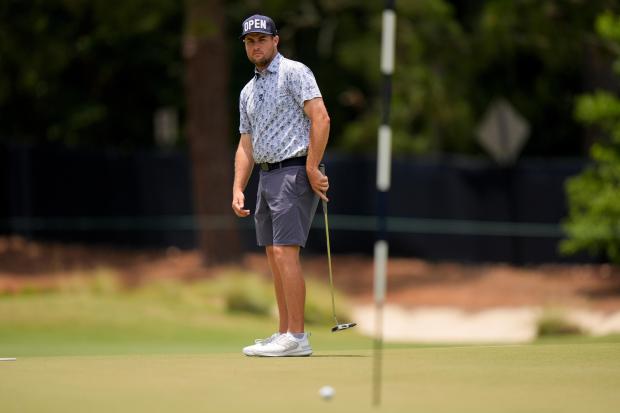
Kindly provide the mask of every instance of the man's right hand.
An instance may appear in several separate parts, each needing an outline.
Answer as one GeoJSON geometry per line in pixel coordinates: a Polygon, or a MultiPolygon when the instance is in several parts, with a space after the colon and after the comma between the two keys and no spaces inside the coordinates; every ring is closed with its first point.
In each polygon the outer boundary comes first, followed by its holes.
{"type": "Polygon", "coordinates": [[[232,208],[235,213],[238,217],[246,217],[250,215],[250,210],[244,209],[244,204],[245,198],[243,192],[244,191],[236,190],[233,193],[232,208]]]}

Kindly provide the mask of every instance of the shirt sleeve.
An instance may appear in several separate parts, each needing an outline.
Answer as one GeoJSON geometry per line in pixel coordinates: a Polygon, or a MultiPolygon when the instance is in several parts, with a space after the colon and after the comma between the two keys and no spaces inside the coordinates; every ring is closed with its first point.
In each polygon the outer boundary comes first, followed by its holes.
{"type": "Polygon", "coordinates": [[[248,96],[244,89],[240,95],[239,104],[240,121],[239,124],[239,134],[251,134],[251,125],[249,117],[247,113],[247,104],[248,96]]]}
{"type": "Polygon", "coordinates": [[[289,89],[293,97],[299,106],[303,107],[305,101],[318,97],[322,97],[321,93],[314,76],[311,70],[306,66],[301,64],[291,71],[289,79],[289,89]]]}

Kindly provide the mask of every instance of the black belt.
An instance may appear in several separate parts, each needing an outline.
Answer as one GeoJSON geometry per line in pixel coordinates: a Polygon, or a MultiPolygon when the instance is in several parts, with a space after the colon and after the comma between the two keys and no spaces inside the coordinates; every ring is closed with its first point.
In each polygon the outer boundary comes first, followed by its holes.
{"type": "Polygon", "coordinates": [[[289,166],[305,165],[307,157],[305,155],[300,157],[290,158],[279,162],[271,163],[263,162],[265,163],[260,163],[260,168],[264,171],[271,171],[275,169],[278,169],[289,166]]]}

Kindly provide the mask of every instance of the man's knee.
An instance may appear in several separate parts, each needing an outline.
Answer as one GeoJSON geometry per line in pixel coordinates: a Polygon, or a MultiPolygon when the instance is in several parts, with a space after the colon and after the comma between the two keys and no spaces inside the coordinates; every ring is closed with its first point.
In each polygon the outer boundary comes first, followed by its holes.
{"type": "Polygon", "coordinates": [[[298,260],[299,252],[299,246],[281,245],[274,245],[271,249],[275,260],[279,262],[294,260],[298,260]]]}

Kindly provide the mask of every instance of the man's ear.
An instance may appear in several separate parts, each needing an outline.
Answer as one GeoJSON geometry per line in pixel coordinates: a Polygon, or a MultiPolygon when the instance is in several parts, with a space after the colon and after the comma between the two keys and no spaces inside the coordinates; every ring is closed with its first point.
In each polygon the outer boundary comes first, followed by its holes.
{"type": "Polygon", "coordinates": [[[279,43],[279,35],[275,35],[274,38],[274,42],[277,47],[279,43]]]}

